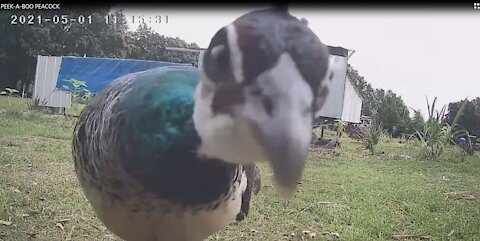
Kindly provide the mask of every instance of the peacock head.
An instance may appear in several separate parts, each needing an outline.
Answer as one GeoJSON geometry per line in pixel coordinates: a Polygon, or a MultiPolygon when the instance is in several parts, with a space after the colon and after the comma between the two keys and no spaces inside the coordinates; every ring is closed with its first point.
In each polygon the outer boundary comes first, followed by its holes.
{"type": "Polygon", "coordinates": [[[326,82],[329,56],[327,48],[309,28],[306,21],[297,19],[285,11],[268,9],[250,12],[238,18],[230,24],[220,29],[214,36],[204,54],[200,78],[195,94],[194,120],[196,129],[202,141],[197,153],[207,157],[220,159],[230,163],[245,164],[266,160],[270,163],[281,194],[288,197],[293,194],[302,175],[310,141],[314,115],[321,107],[328,93],[326,82]]]}

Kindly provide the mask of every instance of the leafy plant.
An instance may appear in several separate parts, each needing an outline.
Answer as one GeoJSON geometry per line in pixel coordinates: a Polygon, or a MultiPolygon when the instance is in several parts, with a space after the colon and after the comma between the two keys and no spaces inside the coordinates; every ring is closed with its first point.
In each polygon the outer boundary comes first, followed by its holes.
{"type": "Polygon", "coordinates": [[[7,99],[10,107],[11,104],[10,97],[14,95],[19,93],[19,91],[13,88],[5,88],[5,90],[1,92],[0,91],[0,95],[7,95],[7,99]]]}
{"type": "Polygon", "coordinates": [[[439,111],[435,109],[437,97],[435,97],[433,101],[431,107],[427,97],[427,105],[429,116],[427,122],[426,122],[422,131],[416,130],[415,133],[421,145],[422,150],[421,154],[425,157],[436,160],[443,154],[447,144],[455,144],[455,139],[459,137],[464,135],[468,136],[468,132],[462,129],[460,130],[454,131],[457,126],[457,122],[459,118],[464,110],[466,101],[464,102],[457,113],[455,118],[451,125],[450,125],[444,121],[446,108],[446,105],[439,111]]]}
{"type": "Polygon", "coordinates": [[[336,120],[335,128],[337,132],[336,135],[337,138],[339,138],[343,135],[342,134],[345,130],[346,123],[344,121],[340,120],[336,120]]]}
{"type": "Polygon", "coordinates": [[[27,106],[29,110],[42,110],[46,105],[48,101],[45,99],[36,98],[32,98],[31,101],[27,102],[27,106]]]}
{"type": "Polygon", "coordinates": [[[19,93],[19,91],[13,88],[5,88],[5,91],[0,92],[0,94],[5,95],[11,96],[15,94],[19,93]]]}
{"type": "Polygon", "coordinates": [[[364,130],[364,135],[362,140],[363,144],[367,150],[368,149],[371,153],[372,154],[374,154],[376,144],[377,146],[385,136],[385,135],[382,124],[376,119],[372,120],[371,124],[366,126],[364,130]]]}
{"type": "MultiPolygon", "coordinates": [[[[83,89],[87,88],[88,87],[85,81],[73,79],[68,79],[70,80],[65,80],[63,81],[68,82],[72,84],[74,89],[73,91],[75,92],[79,92],[82,88],[83,87],[84,87],[83,89]]],[[[63,85],[64,88],[69,89],[71,88],[67,85],[63,85]]]]}
{"type": "Polygon", "coordinates": [[[70,86],[66,85],[63,85],[64,88],[71,91],[73,95],[73,100],[78,102],[85,103],[86,103],[91,100],[91,99],[94,95],[87,89],[88,86],[85,81],[73,79],[68,79],[70,80],[64,80],[64,81],[72,84],[73,88],[73,90],[71,90],[70,86]]]}
{"type": "Polygon", "coordinates": [[[94,96],[94,94],[88,91],[88,93],[83,93],[83,95],[81,97],[82,103],[85,104],[89,102],[90,102],[90,101],[94,96]]]}

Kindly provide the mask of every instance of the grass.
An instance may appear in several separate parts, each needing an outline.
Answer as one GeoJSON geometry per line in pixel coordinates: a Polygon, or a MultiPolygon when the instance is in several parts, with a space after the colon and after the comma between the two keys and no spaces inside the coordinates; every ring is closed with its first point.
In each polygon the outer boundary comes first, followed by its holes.
{"type": "MultiPolygon", "coordinates": [[[[208,240],[307,240],[310,234],[315,233],[314,240],[392,240],[392,235],[407,234],[428,236],[432,240],[480,240],[480,157],[470,156],[463,162],[456,159],[457,154],[452,150],[437,162],[416,159],[419,147],[399,143],[397,139],[390,139],[376,147],[377,154],[372,155],[358,142],[342,137],[342,150],[338,157],[313,148],[308,159],[304,177],[294,198],[288,201],[280,199],[272,185],[272,173],[267,166],[261,166],[263,182],[259,195],[253,198],[251,213],[246,220],[231,225],[208,240]],[[447,199],[446,193],[464,191],[474,196],[475,200],[459,200],[447,199]]],[[[0,223],[0,239],[7,241],[14,240],[119,240],[103,226],[82,194],[73,171],[70,143],[74,119],[61,116],[48,116],[40,114],[23,114],[21,99],[12,99],[13,108],[0,97],[0,219],[9,225],[0,223]]]]}

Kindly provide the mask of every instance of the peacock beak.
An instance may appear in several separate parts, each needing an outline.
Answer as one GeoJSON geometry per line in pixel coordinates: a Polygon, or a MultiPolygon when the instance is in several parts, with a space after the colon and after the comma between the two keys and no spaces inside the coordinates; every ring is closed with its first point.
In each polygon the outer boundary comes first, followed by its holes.
{"type": "Polygon", "coordinates": [[[270,124],[262,126],[258,128],[258,135],[260,139],[273,170],[276,183],[280,194],[286,198],[291,197],[296,190],[302,175],[308,150],[308,140],[302,137],[305,133],[299,133],[300,130],[297,127],[298,120],[295,120],[295,117],[285,117],[283,118],[275,119],[270,124]]]}
{"type": "Polygon", "coordinates": [[[271,164],[280,193],[286,197],[292,196],[302,175],[310,141],[313,115],[312,110],[313,92],[296,67],[291,58],[288,54],[283,54],[280,58],[276,66],[258,77],[257,81],[258,85],[262,90],[262,100],[269,103],[265,114],[261,115],[247,115],[253,132],[263,147],[266,156],[271,164]]]}

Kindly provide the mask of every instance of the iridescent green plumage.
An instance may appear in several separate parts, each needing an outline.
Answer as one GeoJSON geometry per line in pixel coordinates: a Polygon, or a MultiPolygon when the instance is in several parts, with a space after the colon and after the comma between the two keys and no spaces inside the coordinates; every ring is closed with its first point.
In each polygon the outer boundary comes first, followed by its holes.
{"type": "Polygon", "coordinates": [[[239,165],[227,163],[219,160],[202,158],[197,155],[197,148],[201,142],[193,123],[194,90],[198,80],[198,69],[191,67],[162,67],[143,72],[135,73],[117,80],[104,92],[89,104],[81,116],[77,127],[75,142],[78,172],[81,176],[83,166],[85,173],[95,177],[108,179],[109,163],[118,167],[142,187],[146,191],[170,201],[186,205],[206,205],[227,194],[233,182],[237,181],[239,165]]]}
{"type": "Polygon", "coordinates": [[[131,85],[129,92],[116,104],[117,108],[121,108],[128,112],[127,120],[129,131],[132,133],[133,143],[139,145],[138,153],[134,153],[138,158],[147,153],[155,149],[159,153],[164,152],[175,145],[183,145],[190,147],[195,138],[191,138],[194,134],[192,118],[193,108],[193,93],[198,80],[198,71],[194,68],[177,68],[170,67],[166,68],[160,68],[149,71],[137,77],[131,85]]]}
{"type": "MultiPolygon", "coordinates": [[[[119,215],[154,215],[159,223],[168,223],[171,218],[176,222],[185,215],[194,215],[198,212],[211,212],[232,200],[241,199],[244,204],[235,206],[234,215],[239,214],[242,218],[248,211],[252,181],[247,184],[248,195],[244,196],[240,183],[246,183],[243,172],[254,167],[234,164],[215,159],[200,157],[197,153],[197,149],[201,142],[193,122],[194,92],[198,79],[198,69],[191,67],[162,67],[146,71],[135,73],[122,77],[115,81],[103,92],[88,104],[80,116],[76,126],[73,140],[75,168],[81,185],[100,218],[117,233],[124,238],[133,237],[139,238],[138,234],[123,229],[121,225],[137,225],[134,220],[122,219],[121,224],[115,224],[117,219],[109,210],[122,210],[119,215]]],[[[207,230],[201,232],[212,232],[207,230]]]]}

